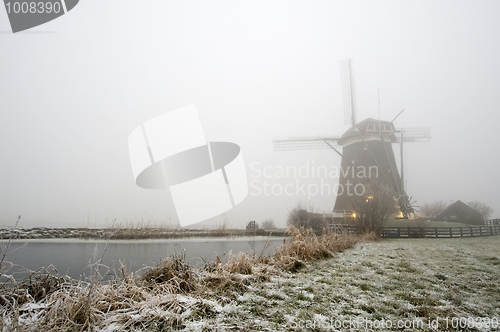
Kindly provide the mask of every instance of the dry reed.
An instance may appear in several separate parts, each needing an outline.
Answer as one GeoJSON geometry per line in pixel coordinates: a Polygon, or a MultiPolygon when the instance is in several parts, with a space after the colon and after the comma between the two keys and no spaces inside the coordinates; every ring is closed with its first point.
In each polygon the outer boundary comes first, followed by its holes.
{"type": "Polygon", "coordinates": [[[291,240],[287,241],[270,256],[250,252],[237,254],[229,253],[222,261],[218,256],[215,262],[207,263],[201,268],[194,267],[187,263],[183,254],[176,254],[161,261],[144,272],[126,274],[123,266],[119,270],[122,276],[103,283],[95,275],[84,281],[73,280],[68,277],[58,277],[56,269],[44,269],[31,273],[25,281],[17,282],[12,278],[7,278],[0,288],[0,331],[18,330],[71,331],[98,330],[111,326],[118,330],[169,330],[175,327],[182,327],[182,322],[193,317],[202,317],[216,314],[220,303],[233,300],[248,289],[254,283],[269,279],[271,275],[285,275],[313,261],[332,256],[336,253],[352,246],[360,239],[353,234],[340,234],[326,231],[320,236],[316,236],[312,230],[292,227],[289,231],[291,240]]]}

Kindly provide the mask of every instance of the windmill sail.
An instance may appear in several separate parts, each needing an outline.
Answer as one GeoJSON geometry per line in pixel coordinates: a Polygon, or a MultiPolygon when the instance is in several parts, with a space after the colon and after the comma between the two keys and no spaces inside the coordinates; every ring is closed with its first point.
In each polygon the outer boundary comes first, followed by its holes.
{"type": "Polygon", "coordinates": [[[273,150],[276,151],[308,150],[325,149],[331,149],[331,146],[339,150],[343,149],[337,142],[339,138],[338,136],[330,136],[326,137],[320,136],[322,137],[293,137],[275,138],[273,141],[273,150]]]}
{"type": "Polygon", "coordinates": [[[428,142],[432,138],[431,135],[430,128],[424,127],[412,127],[410,128],[401,128],[396,130],[395,135],[400,142],[401,138],[401,132],[403,132],[403,141],[406,142],[428,142]]]}
{"type": "Polygon", "coordinates": [[[356,125],[356,111],[355,92],[355,88],[353,68],[353,63],[350,59],[340,61],[341,75],[342,86],[344,107],[344,124],[352,126],[356,125]]]}

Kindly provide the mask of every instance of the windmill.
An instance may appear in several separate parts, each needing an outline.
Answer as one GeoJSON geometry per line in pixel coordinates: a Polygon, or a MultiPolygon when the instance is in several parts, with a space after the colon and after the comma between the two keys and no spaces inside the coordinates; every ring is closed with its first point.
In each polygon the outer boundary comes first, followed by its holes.
{"type": "Polygon", "coordinates": [[[404,183],[404,175],[403,152],[405,142],[425,142],[431,139],[430,128],[402,128],[396,129],[393,123],[404,110],[399,113],[392,121],[386,121],[370,118],[357,122],[355,88],[352,61],[349,59],[340,61],[344,109],[344,122],[351,127],[342,136],[294,137],[277,138],[273,140],[274,151],[306,150],[315,149],[332,149],[342,157],[339,183],[334,211],[352,211],[351,200],[352,196],[344,189],[358,182],[355,170],[376,168],[378,181],[370,180],[377,186],[382,183],[390,188],[393,196],[397,201],[402,216],[406,217],[415,211],[410,198],[406,193],[404,183]],[[401,153],[401,174],[399,174],[392,146],[393,143],[399,143],[401,153]]]}

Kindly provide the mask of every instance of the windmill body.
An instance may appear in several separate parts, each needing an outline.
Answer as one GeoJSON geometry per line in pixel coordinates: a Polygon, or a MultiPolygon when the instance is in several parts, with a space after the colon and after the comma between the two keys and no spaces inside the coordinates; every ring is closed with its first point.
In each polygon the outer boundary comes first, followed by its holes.
{"type": "Polygon", "coordinates": [[[393,122],[403,111],[391,121],[384,121],[368,118],[356,124],[356,104],[352,61],[349,59],[340,61],[344,106],[344,116],[345,124],[351,126],[341,137],[335,136],[319,137],[290,137],[273,139],[273,147],[275,151],[305,150],[314,149],[332,149],[337,153],[342,156],[339,183],[334,210],[341,211],[348,211],[353,209],[351,203],[354,185],[361,184],[368,187],[372,186],[382,186],[389,189],[389,194],[397,201],[401,214],[405,217],[414,212],[413,208],[404,187],[403,146],[404,142],[416,142],[429,141],[431,137],[429,128],[411,128],[395,129],[393,122]],[[392,144],[399,143],[401,151],[401,175],[399,175],[392,144]]]}
{"type": "Polygon", "coordinates": [[[405,194],[401,190],[401,179],[397,168],[396,161],[392,147],[392,143],[399,141],[395,135],[396,130],[391,122],[387,121],[381,121],[369,118],[360,122],[345,132],[338,141],[338,144],[342,146],[343,150],[342,154],[340,178],[334,210],[353,210],[351,203],[352,195],[356,193],[349,189],[357,184],[370,185],[370,183],[378,185],[383,185],[391,190],[391,194],[396,198],[405,194]]]}

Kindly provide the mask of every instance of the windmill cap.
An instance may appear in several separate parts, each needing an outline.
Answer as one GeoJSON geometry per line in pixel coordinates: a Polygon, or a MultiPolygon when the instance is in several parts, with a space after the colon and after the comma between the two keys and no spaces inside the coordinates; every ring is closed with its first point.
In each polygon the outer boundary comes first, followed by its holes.
{"type": "Polygon", "coordinates": [[[384,137],[390,139],[391,142],[395,142],[398,140],[394,134],[395,128],[392,122],[388,121],[384,121],[371,118],[367,118],[349,129],[342,135],[338,142],[339,145],[343,145],[349,141],[353,139],[360,139],[360,133],[364,140],[365,139],[371,137],[375,137],[379,135],[379,123],[381,128],[381,132],[384,137]]]}

